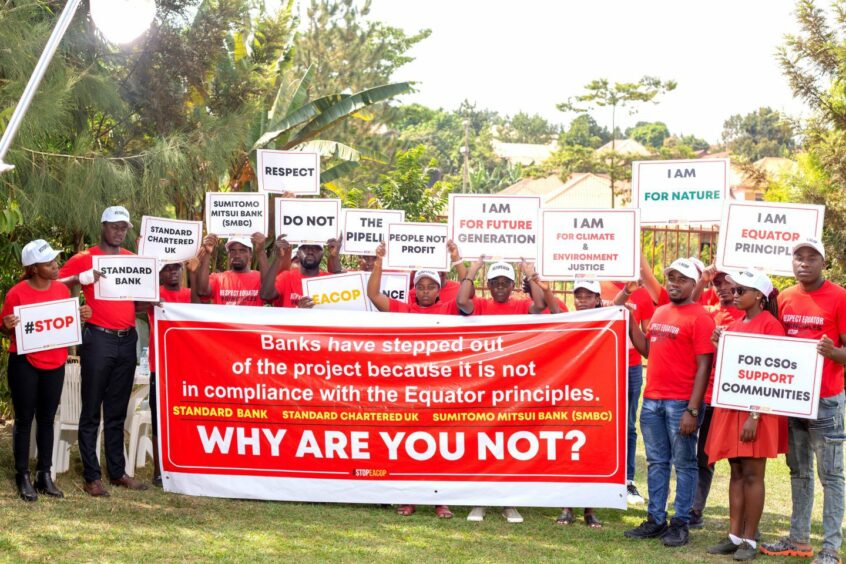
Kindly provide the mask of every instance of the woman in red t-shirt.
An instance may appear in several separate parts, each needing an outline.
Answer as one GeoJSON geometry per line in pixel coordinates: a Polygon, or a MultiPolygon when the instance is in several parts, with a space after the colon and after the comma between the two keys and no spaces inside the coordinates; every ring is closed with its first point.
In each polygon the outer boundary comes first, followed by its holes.
{"type": "MultiPolygon", "coordinates": [[[[15,423],[13,435],[13,449],[16,472],[16,484],[21,498],[27,501],[36,501],[38,492],[54,497],[63,497],[63,493],[56,487],[51,478],[54,420],[61,397],[64,378],[64,368],[68,353],[67,346],[23,355],[18,355],[14,330],[21,320],[14,313],[14,307],[71,298],[69,288],[57,281],[59,269],[56,261],[59,251],[53,250],[47,242],[39,239],[29,243],[22,249],[22,263],[25,268],[22,280],[10,289],[5,298],[0,315],[2,322],[1,332],[10,338],[8,369],[8,381],[15,413],[15,423]],[[33,418],[37,424],[36,440],[38,455],[35,485],[31,481],[29,471],[30,434],[33,418]]],[[[91,316],[90,306],[81,306],[80,317],[83,322],[91,316]]]]}
{"type": "MultiPolygon", "coordinates": [[[[787,451],[787,420],[783,417],[716,407],[714,411],[705,449],[711,463],[727,457],[731,470],[729,491],[730,531],[727,539],[707,550],[712,554],[735,554],[735,560],[751,559],[757,552],[756,533],[763,510],[765,495],[765,470],[767,460],[787,451]]],[[[766,275],[756,271],[742,271],[728,277],[736,286],[733,290],[735,307],[745,312],[745,317],[730,324],[725,331],[781,336],[786,334],[778,319],[777,292],[766,275]]],[[[716,328],[712,340],[717,347],[722,328],[716,328]]]]}

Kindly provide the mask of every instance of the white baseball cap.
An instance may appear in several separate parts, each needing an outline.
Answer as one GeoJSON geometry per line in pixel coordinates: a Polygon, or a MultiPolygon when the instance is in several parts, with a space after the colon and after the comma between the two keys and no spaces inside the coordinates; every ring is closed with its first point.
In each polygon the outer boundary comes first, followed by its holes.
{"type": "Polygon", "coordinates": [[[699,259],[696,257],[692,256],[687,259],[690,261],[695,265],[700,272],[700,273],[704,271],[706,267],[704,263],[699,259]]]}
{"type": "Polygon", "coordinates": [[[440,288],[441,282],[439,273],[435,271],[431,270],[418,270],[414,277],[413,284],[416,285],[420,280],[424,278],[428,278],[436,282],[440,288]]]}
{"type": "Polygon", "coordinates": [[[595,294],[601,294],[601,286],[599,281],[593,280],[579,280],[575,282],[573,290],[574,292],[579,289],[585,289],[595,294]]]}
{"type": "Polygon", "coordinates": [[[231,245],[237,243],[242,245],[252,250],[253,250],[252,242],[250,238],[242,237],[233,237],[228,239],[225,245],[226,250],[230,250],[229,249],[231,245]]]}
{"type": "Polygon", "coordinates": [[[130,219],[130,215],[127,209],[122,206],[112,206],[104,210],[101,217],[101,222],[126,222],[131,229],[133,226],[130,219]]]}
{"type": "Polygon", "coordinates": [[[54,249],[43,239],[38,239],[30,242],[25,245],[22,250],[22,265],[26,267],[32,265],[42,263],[48,263],[55,259],[61,252],[54,249]]]}
{"type": "Polygon", "coordinates": [[[670,266],[664,269],[664,274],[667,275],[671,270],[675,270],[684,276],[693,279],[694,281],[698,281],[700,277],[700,272],[694,263],[690,259],[678,258],[670,266]]]}
{"type": "Polygon", "coordinates": [[[487,280],[491,280],[499,276],[503,276],[511,280],[512,282],[515,281],[515,275],[514,268],[508,263],[500,261],[492,264],[488,269],[487,274],[487,280]]]}
{"type": "Polygon", "coordinates": [[[824,247],[822,242],[815,238],[809,237],[798,243],[793,247],[792,252],[795,253],[799,249],[804,247],[808,247],[814,249],[825,259],[825,252],[824,247]]]}
{"type": "Polygon", "coordinates": [[[774,287],[771,281],[763,272],[751,270],[743,270],[736,273],[730,274],[727,278],[737,285],[756,289],[760,291],[765,297],[769,297],[772,292],[774,287]]]}

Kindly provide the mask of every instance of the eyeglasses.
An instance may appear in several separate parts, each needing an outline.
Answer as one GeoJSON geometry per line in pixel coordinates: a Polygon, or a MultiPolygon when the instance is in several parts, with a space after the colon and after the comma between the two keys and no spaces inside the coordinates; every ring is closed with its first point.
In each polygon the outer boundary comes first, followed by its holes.
{"type": "Polygon", "coordinates": [[[740,286],[731,289],[732,294],[738,296],[742,296],[747,291],[751,289],[746,287],[740,286]]]}

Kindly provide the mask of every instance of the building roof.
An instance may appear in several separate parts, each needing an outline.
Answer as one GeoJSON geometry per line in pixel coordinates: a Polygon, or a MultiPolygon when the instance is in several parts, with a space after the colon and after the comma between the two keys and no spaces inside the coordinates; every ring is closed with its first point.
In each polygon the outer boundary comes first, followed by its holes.
{"type": "MultiPolygon", "coordinates": [[[[610,195],[611,183],[609,175],[596,173],[573,173],[565,182],[555,175],[545,178],[534,179],[526,178],[499,192],[498,195],[540,195],[544,206],[586,208],[598,208],[602,209],[610,207],[610,195]]],[[[630,197],[630,182],[623,180],[617,180],[615,184],[618,195],[617,200],[622,208],[630,197]]]]}
{"type": "Polygon", "coordinates": [[[499,192],[500,195],[524,195],[545,196],[563,186],[564,182],[555,174],[545,178],[525,178],[499,192]]]}
{"type": "Polygon", "coordinates": [[[557,148],[557,143],[554,142],[546,145],[539,144],[517,143],[507,143],[495,140],[492,143],[494,153],[499,157],[509,161],[512,164],[519,164],[524,165],[539,164],[548,158],[557,148]]]}
{"type": "Polygon", "coordinates": [[[633,139],[621,139],[606,143],[595,151],[599,154],[612,151],[612,142],[614,145],[614,149],[617,153],[631,155],[637,155],[646,157],[651,156],[655,153],[640,143],[633,139]]]}

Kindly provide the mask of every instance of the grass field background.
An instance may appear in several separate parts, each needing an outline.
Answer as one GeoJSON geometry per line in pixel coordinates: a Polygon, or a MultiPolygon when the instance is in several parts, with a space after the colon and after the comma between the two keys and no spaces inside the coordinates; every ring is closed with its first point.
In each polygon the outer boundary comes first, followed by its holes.
{"type": "MultiPolygon", "coordinates": [[[[623,538],[623,531],[640,523],[646,516],[645,505],[624,511],[598,510],[605,527],[593,531],[579,521],[568,527],[555,526],[556,508],[521,508],[525,523],[508,525],[493,507],[483,523],[469,523],[465,518],[469,508],[452,506],[456,519],[436,520],[431,507],[420,507],[414,516],[402,518],[393,509],[370,505],[321,504],[265,502],[191,497],[164,493],[160,488],[137,493],[111,487],[112,497],[94,500],[82,492],[81,464],[74,448],[70,471],[59,476],[58,483],[67,496],[62,500],[41,499],[29,505],[17,497],[11,453],[11,425],[0,428],[0,560],[5,561],[270,561],[456,561],[490,562],[507,561],[624,562],[728,562],[731,558],[710,556],[704,551],[726,534],[728,522],[727,463],[718,464],[703,530],[692,531],[690,545],[676,549],[665,548],[656,540],[636,541],[623,538]]],[[[789,526],[790,492],[788,471],[783,456],[768,464],[767,499],[761,530],[766,541],[786,533],[789,526]]],[[[812,543],[818,550],[821,542],[821,487],[817,484],[812,543]]],[[[645,460],[639,443],[637,481],[646,496],[645,460]]],[[[798,562],[803,560],[760,557],[765,562],[798,562]]],[[[149,463],[137,476],[150,480],[149,463]]]]}

